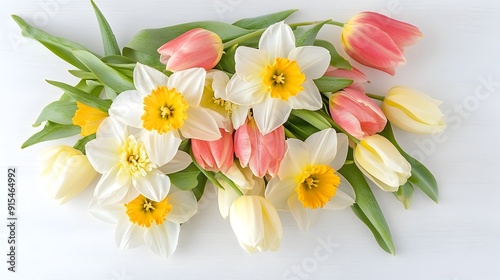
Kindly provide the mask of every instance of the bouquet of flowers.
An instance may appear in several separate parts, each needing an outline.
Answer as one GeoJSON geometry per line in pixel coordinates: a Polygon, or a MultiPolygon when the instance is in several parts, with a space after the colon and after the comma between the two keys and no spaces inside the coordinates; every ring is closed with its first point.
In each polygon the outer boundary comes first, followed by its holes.
{"type": "Polygon", "coordinates": [[[109,24],[95,3],[91,1],[99,23],[105,55],[94,53],[78,43],[51,35],[29,24],[18,16],[13,16],[25,36],[36,40],[76,68],[68,72],[80,80],[75,86],[56,81],[46,81],[62,90],[62,97],[44,107],[34,126],[45,125],[24,143],[23,148],[40,142],[79,135],[74,146],[59,145],[42,152],[43,170],[50,196],[63,204],[92,184],[95,194],[89,205],[90,213],[104,221],[116,224],[116,243],[121,248],[131,248],[144,244],[161,257],[167,257],[175,251],[181,226],[197,213],[197,205],[207,187],[216,187],[221,217],[227,218],[242,248],[248,252],[278,250],[283,233],[278,210],[291,212],[300,230],[307,231],[322,211],[351,208],[359,219],[370,229],[381,248],[394,255],[395,250],[389,229],[368,182],[373,183],[375,191],[392,192],[408,209],[415,187],[437,202],[438,190],[436,180],[427,168],[409,155],[397,144],[391,125],[413,133],[439,133],[445,128],[444,116],[438,107],[440,102],[419,91],[399,86],[391,88],[385,97],[365,92],[366,76],[338,53],[331,42],[317,38],[318,32],[327,25],[341,28],[341,44],[349,57],[361,64],[394,75],[397,67],[405,62],[403,51],[423,36],[417,27],[373,12],[361,12],[344,23],[331,20],[291,23],[284,21],[297,10],[288,10],[226,24],[222,22],[193,22],[156,29],[141,30],[123,49],[119,47],[109,24]]]}

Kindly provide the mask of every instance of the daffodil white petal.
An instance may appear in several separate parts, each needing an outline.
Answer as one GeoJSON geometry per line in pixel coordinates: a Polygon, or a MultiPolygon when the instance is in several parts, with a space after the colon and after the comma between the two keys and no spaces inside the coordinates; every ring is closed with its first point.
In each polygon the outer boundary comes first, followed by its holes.
{"type": "Polygon", "coordinates": [[[104,174],[108,172],[120,162],[119,153],[121,145],[116,139],[108,138],[103,138],[99,139],[95,139],[86,144],[87,157],[89,161],[97,172],[104,174]]]}
{"type": "Polygon", "coordinates": [[[248,106],[262,102],[266,93],[265,92],[265,88],[262,82],[262,78],[256,78],[246,81],[241,78],[237,75],[233,75],[226,87],[227,93],[227,100],[235,104],[242,106],[248,106]]]}
{"type": "Polygon", "coordinates": [[[144,242],[153,252],[162,257],[166,258],[172,254],[175,250],[178,243],[178,239],[180,231],[180,225],[167,220],[160,225],[152,225],[148,230],[144,232],[144,242]]]}
{"type": "Polygon", "coordinates": [[[101,124],[100,124],[96,133],[96,137],[97,139],[104,138],[111,138],[115,139],[120,142],[123,142],[126,138],[128,129],[126,124],[113,117],[108,117],[103,120],[101,124]]]}
{"type": "Polygon", "coordinates": [[[329,164],[333,169],[338,170],[343,166],[346,160],[348,151],[349,140],[347,136],[343,133],[337,133],[337,146],[336,155],[334,159],[329,164]]]}
{"type": "Polygon", "coordinates": [[[287,150],[282,161],[281,161],[279,170],[278,175],[281,180],[285,180],[286,178],[293,177],[293,178],[302,172],[305,166],[311,162],[311,157],[310,153],[309,148],[305,143],[297,139],[289,139],[286,141],[287,145],[287,150]]]}
{"type": "Polygon", "coordinates": [[[315,223],[319,216],[320,211],[314,210],[307,207],[303,207],[302,202],[298,201],[298,196],[299,195],[295,194],[288,199],[288,205],[295,219],[300,230],[306,233],[314,223],[315,223]]]}
{"type": "Polygon", "coordinates": [[[300,67],[301,71],[306,77],[306,79],[317,79],[323,76],[327,69],[330,63],[331,58],[328,50],[324,48],[320,47],[312,46],[305,46],[292,49],[288,56],[289,60],[295,60],[300,67]]]}
{"type": "Polygon", "coordinates": [[[167,215],[167,220],[179,224],[187,222],[190,218],[196,214],[197,210],[197,200],[192,191],[176,191],[168,195],[168,203],[172,206],[171,210],[167,215]]]}
{"type": "Polygon", "coordinates": [[[258,203],[251,203],[252,201],[248,199],[239,199],[234,202],[230,210],[230,223],[233,230],[239,241],[248,246],[257,246],[264,237],[264,226],[262,218],[262,209],[258,203]]]}
{"type": "Polygon", "coordinates": [[[89,205],[89,212],[95,217],[105,222],[109,223],[116,224],[123,215],[125,208],[123,204],[113,204],[103,205],[99,204],[97,199],[93,198],[89,205]]]}
{"type": "Polygon", "coordinates": [[[133,177],[133,183],[136,189],[143,195],[147,198],[156,201],[162,201],[167,195],[170,189],[170,178],[162,172],[157,169],[153,169],[144,176],[137,174],[133,177]]]}
{"type": "Polygon", "coordinates": [[[340,183],[336,191],[335,195],[329,202],[324,205],[323,209],[334,210],[340,210],[352,206],[355,202],[355,194],[353,189],[349,182],[341,175],[337,173],[340,178],[340,183]]]}
{"type": "Polygon", "coordinates": [[[261,79],[260,75],[264,70],[266,66],[270,64],[269,55],[267,51],[242,46],[237,49],[235,55],[235,69],[238,76],[244,80],[248,81],[249,78],[256,77],[261,79]]]}
{"type": "Polygon", "coordinates": [[[320,92],[315,84],[312,80],[306,80],[302,85],[304,88],[304,90],[300,92],[295,96],[289,97],[288,101],[292,108],[297,109],[305,109],[309,110],[314,111],[321,109],[323,105],[320,92]]]}
{"type": "Polygon", "coordinates": [[[183,170],[189,166],[192,162],[192,159],[190,155],[185,152],[178,150],[173,159],[168,162],[169,163],[161,167],[160,168],[161,171],[167,174],[171,174],[183,170]]]}
{"type": "MultiPolygon", "coordinates": [[[[310,163],[315,164],[329,164],[335,157],[337,153],[337,132],[333,129],[326,129],[310,135],[305,141],[306,146],[307,145],[311,155],[311,159],[310,163]]],[[[291,154],[295,151],[291,150],[291,154]]]]}
{"type": "Polygon", "coordinates": [[[291,50],[295,48],[295,38],[292,29],[287,25],[282,22],[278,22],[268,27],[264,32],[260,39],[259,44],[259,49],[265,51],[269,53],[269,58],[272,62],[276,57],[287,57],[291,50]]]}
{"type": "MultiPolygon", "coordinates": [[[[127,190],[131,183],[131,179],[124,176],[119,176],[120,167],[121,166],[117,165],[103,175],[97,184],[94,192],[94,196],[100,200],[103,199],[108,199],[108,201],[117,202],[121,200],[125,195],[127,190]],[[121,192],[122,189],[125,189],[125,192],[121,192]]],[[[101,201],[99,203],[103,204],[101,201]]]]}
{"type": "Polygon", "coordinates": [[[167,132],[162,134],[157,133],[157,131],[146,131],[142,134],[140,139],[144,142],[147,153],[150,160],[158,166],[162,166],[169,162],[176,154],[179,147],[181,143],[181,139],[176,135],[176,131],[171,130],[167,132]]]}
{"type": "Polygon", "coordinates": [[[248,116],[250,108],[249,106],[238,106],[237,108],[232,111],[231,119],[232,123],[234,129],[237,129],[244,124],[248,116]]]}
{"type": "Polygon", "coordinates": [[[216,98],[220,98],[226,100],[226,88],[227,84],[229,81],[229,77],[225,72],[218,70],[214,69],[209,71],[208,70],[206,78],[212,78],[212,88],[214,92],[214,97],[216,98]]]}
{"type": "Polygon", "coordinates": [[[129,221],[128,217],[122,217],[117,223],[115,231],[115,241],[117,245],[120,249],[129,249],[137,247],[143,244],[142,235],[143,237],[144,232],[143,228],[140,227],[129,221]]]}
{"type": "Polygon", "coordinates": [[[167,87],[170,89],[174,88],[183,95],[184,99],[189,105],[195,107],[199,106],[203,91],[205,81],[206,71],[202,68],[193,68],[176,72],[171,75],[168,81],[167,87]]]}
{"type": "Polygon", "coordinates": [[[191,138],[209,141],[219,140],[221,136],[217,123],[213,117],[206,109],[202,108],[193,107],[189,107],[186,113],[188,116],[180,130],[182,134],[185,138],[191,138]]]}
{"type": "Polygon", "coordinates": [[[142,120],[141,118],[144,113],[144,108],[143,102],[144,98],[138,91],[132,90],[123,92],[116,97],[108,111],[110,116],[130,126],[135,127],[142,127],[142,120]]]}
{"type": "Polygon", "coordinates": [[[137,63],[134,69],[133,75],[134,83],[142,99],[151,93],[152,90],[156,89],[160,86],[167,86],[168,81],[169,79],[166,75],[159,71],[149,66],[139,63],[137,63]]]}
{"type": "Polygon", "coordinates": [[[277,98],[273,98],[269,96],[265,96],[263,101],[257,104],[253,105],[253,110],[255,121],[260,132],[264,135],[272,131],[285,123],[289,116],[291,112],[292,108],[289,104],[281,99],[277,98]]]}
{"type": "Polygon", "coordinates": [[[294,177],[289,177],[281,182],[278,178],[279,177],[275,177],[269,181],[265,191],[265,197],[275,206],[277,210],[283,210],[281,211],[289,210],[288,201],[289,198],[296,194],[295,190],[297,186],[297,183],[294,177]]]}

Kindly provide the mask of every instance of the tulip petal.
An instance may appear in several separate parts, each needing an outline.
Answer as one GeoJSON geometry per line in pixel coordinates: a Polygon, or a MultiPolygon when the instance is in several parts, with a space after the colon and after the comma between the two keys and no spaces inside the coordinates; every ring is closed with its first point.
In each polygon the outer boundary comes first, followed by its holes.
{"type": "Polygon", "coordinates": [[[149,158],[152,162],[158,166],[162,166],[166,164],[171,161],[176,154],[181,143],[181,139],[176,135],[176,131],[172,130],[162,134],[157,133],[157,131],[144,131],[140,138],[144,143],[149,158]]]}
{"type": "Polygon", "coordinates": [[[285,123],[289,116],[291,112],[292,108],[289,104],[281,99],[277,98],[273,98],[270,96],[266,96],[262,102],[253,106],[253,109],[255,121],[260,132],[264,135],[274,130],[285,123]]]}
{"type": "Polygon", "coordinates": [[[321,109],[322,105],[323,105],[320,92],[315,84],[312,80],[306,80],[302,85],[304,90],[300,92],[295,96],[290,97],[288,100],[289,103],[293,109],[303,109],[315,111],[321,109]]]}
{"type": "Polygon", "coordinates": [[[292,29],[288,25],[281,21],[270,26],[266,29],[260,39],[259,44],[259,49],[266,51],[269,55],[270,62],[274,60],[279,57],[287,57],[291,50],[295,48],[295,38],[292,29]]]}
{"type": "Polygon", "coordinates": [[[334,66],[330,66],[327,70],[324,75],[326,76],[333,77],[337,77],[342,78],[349,79],[353,80],[354,83],[359,84],[365,83],[369,81],[368,80],[364,73],[363,73],[358,69],[354,67],[350,70],[338,68],[332,67],[334,66]]]}
{"type": "Polygon", "coordinates": [[[114,118],[122,122],[127,125],[138,128],[142,127],[142,120],[141,118],[144,113],[144,108],[143,101],[144,97],[137,91],[132,90],[123,92],[116,97],[113,101],[112,105],[109,109],[109,115],[114,118]]]}
{"type": "Polygon", "coordinates": [[[302,232],[307,232],[310,228],[317,220],[319,216],[319,211],[315,210],[305,207],[303,207],[302,203],[298,199],[298,195],[296,194],[288,199],[288,205],[290,210],[296,221],[299,228],[302,232]]]}
{"type": "Polygon", "coordinates": [[[288,199],[293,196],[297,192],[295,190],[298,185],[294,177],[289,177],[282,181],[276,177],[269,181],[266,187],[265,192],[265,197],[274,205],[276,209],[284,211],[289,210],[288,199]]]}
{"type": "Polygon", "coordinates": [[[167,215],[167,220],[179,224],[187,222],[190,218],[196,214],[197,210],[197,201],[192,191],[182,191],[178,190],[178,191],[171,192],[168,196],[168,203],[172,206],[171,210],[167,215]]]}
{"type": "Polygon", "coordinates": [[[305,75],[307,80],[313,79],[317,79],[323,76],[328,68],[330,61],[330,54],[328,50],[324,48],[320,47],[312,46],[305,46],[292,49],[288,56],[289,60],[296,61],[300,67],[300,71],[305,75]]]}
{"type": "Polygon", "coordinates": [[[245,245],[255,247],[260,244],[264,237],[264,229],[262,209],[259,202],[252,196],[242,196],[235,200],[230,210],[230,223],[233,230],[239,241],[245,245]]]}
{"type": "Polygon", "coordinates": [[[221,135],[217,123],[212,115],[206,109],[202,108],[193,107],[189,107],[186,112],[188,116],[183,125],[180,129],[183,137],[187,138],[191,138],[203,140],[208,141],[213,141],[217,140],[221,138],[221,135]]]}
{"type": "Polygon", "coordinates": [[[266,91],[262,83],[262,78],[254,78],[246,81],[241,78],[237,75],[233,75],[228,84],[226,90],[227,100],[235,104],[242,106],[248,106],[262,102],[265,96],[266,91]]]}
{"type": "Polygon", "coordinates": [[[180,150],[179,149],[173,158],[173,159],[168,162],[169,163],[161,167],[160,168],[161,171],[167,174],[172,174],[180,171],[183,170],[189,166],[192,162],[191,156],[185,152],[180,150]]]}
{"type": "MultiPolygon", "coordinates": [[[[230,209],[233,203],[239,196],[239,195],[235,190],[230,187],[229,188],[221,189],[222,188],[217,188],[218,199],[218,203],[219,211],[222,217],[225,219],[229,216],[230,209]]],[[[224,181],[221,181],[222,185],[224,181]]]]}
{"type": "Polygon", "coordinates": [[[264,70],[270,63],[272,60],[269,59],[269,55],[266,51],[243,46],[237,48],[235,55],[235,68],[237,75],[241,78],[246,81],[253,78],[261,78],[261,74],[264,70]]]}
{"type": "Polygon", "coordinates": [[[149,229],[145,231],[144,236],[144,242],[153,252],[162,257],[166,258],[172,254],[175,250],[178,243],[178,239],[180,231],[180,225],[167,220],[160,225],[152,225],[149,229]]]}
{"type": "Polygon", "coordinates": [[[149,199],[158,202],[163,200],[167,195],[170,190],[170,181],[169,177],[157,169],[153,169],[144,176],[137,174],[132,178],[134,187],[144,196],[149,199]]]}
{"type": "Polygon", "coordinates": [[[115,239],[117,246],[121,249],[129,249],[137,247],[143,244],[142,236],[143,234],[143,229],[128,220],[128,217],[122,217],[118,222],[115,231],[115,239]]]}
{"type": "Polygon", "coordinates": [[[138,92],[141,97],[141,107],[142,105],[142,99],[150,94],[154,90],[161,86],[166,86],[169,79],[166,75],[159,71],[149,66],[139,63],[137,63],[133,73],[134,84],[138,92]]]}
{"type": "Polygon", "coordinates": [[[194,68],[173,73],[170,77],[168,81],[167,87],[170,89],[174,88],[183,95],[186,102],[191,106],[198,107],[200,103],[203,92],[205,81],[206,71],[202,68],[194,68]]]}
{"type": "Polygon", "coordinates": [[[295,178],[296,175],[301,173],[307,164],[311,163],[311,157],[308,145],[301,141],[297,139],[286,139],[287,146],[287,150],[281,163],[279,168],[278,175],[281,180],[284,180],[291,177],[295,178]]]}

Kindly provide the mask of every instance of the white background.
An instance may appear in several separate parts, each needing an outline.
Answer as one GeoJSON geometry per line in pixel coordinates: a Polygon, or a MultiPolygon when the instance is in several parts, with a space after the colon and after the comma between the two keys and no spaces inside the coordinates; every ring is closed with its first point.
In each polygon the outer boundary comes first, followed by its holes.
{"type": "MultiPolygon", "coordinates": [[[[72,67],[53,55],[37,42],[19,38],[20,30],[8,15],[16,14],[49,32],[82,43],[95,52],[102,52],[98,27],[89,1],[49,0],[1,0],[0,5],[1,116],[0,173],[0,217],[6,217],[6,175],[8,166],[18,166],[18,261],[16,274],[7,272],[6,255],[7,229],[3,221],[0,227],[1,279],[253,279],[427,279],[432,280],[499,279],[498,263],[500,256],[499,181],[500,153],[498,148],[500,109],[500,5],[494,0],[433,1],[391,0],[376,1],[224,0],[172,1],[147,0],[96,1],[114,29],[121,47],[140,29],[158,27],[190,21],[217,20],[228,22],[295,7],[301,10],[289,21],[320,20],[331,18],[342,21],[363,10],[378,11],[419,26],[425,35],[424,39],[406,52],[407,65],[400,67],[394,77],[362,67],[371,81],[369,92],[383,94],[393,85],[404,85],[416,88],[444,101],[442,108],[448,120],[449,128],[439,137],[409,135],[397,130],[398,138],[407,151],[421,159],[435,174],[440,185],[440,203],[436,204],[416,190],[412,208],[407,210],[390,194],[374,189],[391,229],[397,252],[396,256],[389,255],[379,248],[368,229],[356,218],[350,209],[325,213],[309,233],[301,233],[289,213],[281,213],[284,235],[280,252],[247,254],[239,247],[228,222],[220,217],[213,197],[202,202],[200,213],[182,227],[179,245],[174,255],[165,261],[145,248],[121,251],[114,245],[114,227],[92,217],[86,210],[92,192],[91,188],[62,207],[48,198],[38,176],[39,168],[37,156],[40,151],[62,141],[43,143],[21,151],[20,144],[39,129],[31,127],[42,108],[59,97],[60,91],[45,83],[44,78],[72,83],[76,80],[66,71],[72,67]]],[[[339,28],[329,27],[320,35],[338,45],[339,28]]]]}

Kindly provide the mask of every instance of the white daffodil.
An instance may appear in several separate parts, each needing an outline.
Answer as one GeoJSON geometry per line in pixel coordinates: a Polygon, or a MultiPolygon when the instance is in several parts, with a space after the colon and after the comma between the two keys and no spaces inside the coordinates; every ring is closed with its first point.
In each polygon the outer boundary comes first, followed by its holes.
{"type": "Polygon", "coordinates": [[[222,71],[218,70],[211,70],[207,72],[203,95],[201,101],[200,106],[210,109],[220,114],[224,120],[224,127],[228,132],[241,126],[245,121],[248,115],[250,108],[249,106],[242,106],[229,102],[226,93],[226,87],[229,81],[228,75],[222,71]]]}
{"type": "Polygon", "coordinates": [[[262,134],[267,134],[286,122],[292,109],[298,109],[319,110],[322,106],[321,96],[313,80],[322,77],[329,65],[330,59],[329,51],[324,48],[313,46],[296,47],[294,34],[291,27],[281,22],[269,26],[260,38],[258,49],[242,46],[236,50],[235,59],[236,74],[232,77],[227,86],[227,100],[236,104],[251,107],[258,127],[262,134]]]}
{"type": "Polygon", "coordinates": [[[96,199],[92,200],[89,209],[92,214],[103,221],[116,224],[115,235],[117,246],[122,249],[134,248],[143,244],[147,246],[155,253],[165,258],[171,255],[177,247],[180,230],[180,224],[189,220],[197,211],[197,201],[194,195],[191,191],[182,191],[172,186],[168,195],[160,201],[155,201],[139,195],[126,203],[122,204],[100,205],[96,199]]]}
{"type": "Polygon", "coordinates": [[[345,161],[348,149],[348,140],[346,134],[337,134],[334,129],[327,129],[313,134],[303,142],[296,139],[287,139],[288,149],[278,171],[278,176],[270,180],[266,189],[266,196],[275,206],[279,210],[287,210],[291,211],[301,231],[307,231],[319,215],[319,209],[337,210],[350,206],[355,202],[355,195],[351,185],[336,171],[341,168],[345,161]]]}
{"type": "Polygon", "coordinates": [[[137,62],[133,75],[136,90],[125,91],[117,96],[109,110],[110,115],[130,126],[146,130],[150,137],[145,137],[145,146],[152,159],[162,165],[168,162],[169,155],[164,153],[165,147],[169,147],[175,143],[178,147],[181,141],[180,137],[191,138],[210,141],[216,140],[221,137],[213,112],[199,106],[203,91],[206,73],[203,68],[195,68],[176,72],[169,77],[157,70],[137,62]]]}
{"type": "Polygon", "coordinates": [[[161,164],[155,161],[148,152],[143,140],[150,136],[142,130],[129,127],[110,116],[102,122],[97,132],[96,139],[86,144],[87,157],[96,171],[103,174],[96,186],[94,194],[101,204],[112,204],[141,194],[150,199],[156,201],[162,201],[168,193],[170,188],[170,179],[166,174],[173,173],[185,169],[191,162],[190,156],[184,152],[177,150],[178,146],[173,143],[163,143],[160,150],[153,150],[154,153],[164,153],[168,164],[161,164]]]}

